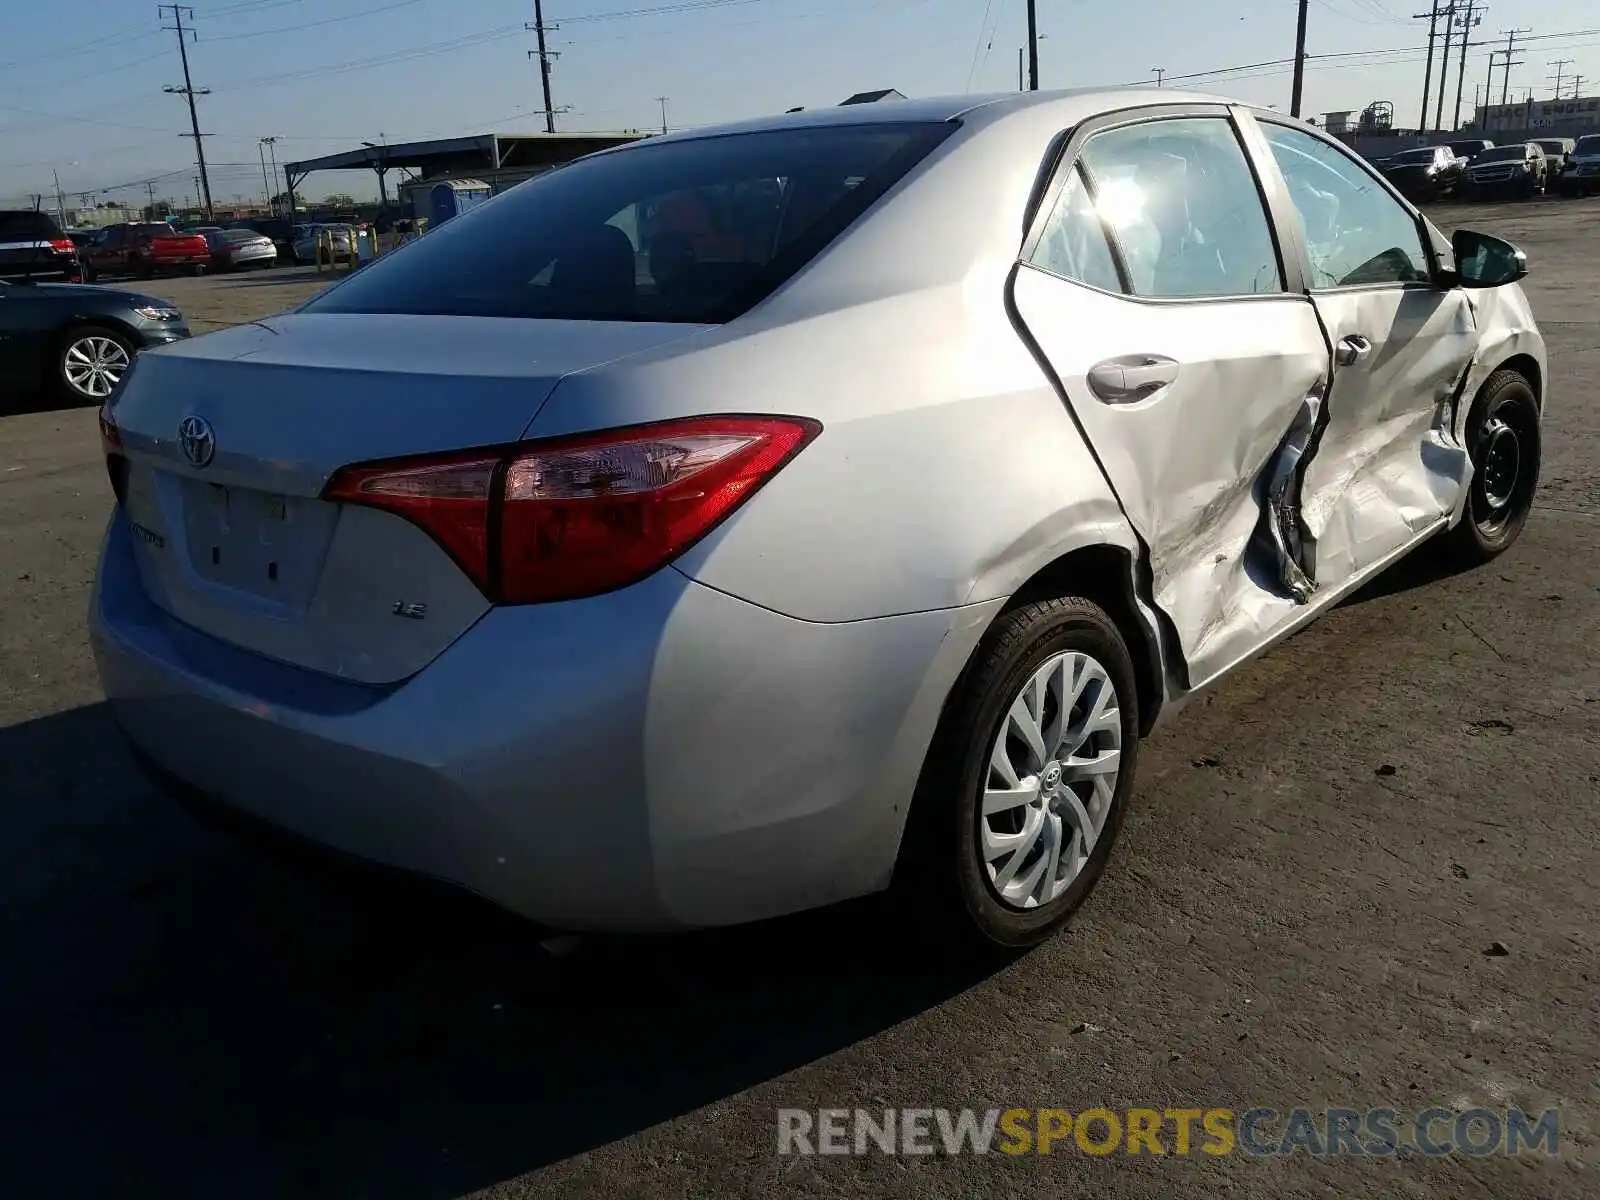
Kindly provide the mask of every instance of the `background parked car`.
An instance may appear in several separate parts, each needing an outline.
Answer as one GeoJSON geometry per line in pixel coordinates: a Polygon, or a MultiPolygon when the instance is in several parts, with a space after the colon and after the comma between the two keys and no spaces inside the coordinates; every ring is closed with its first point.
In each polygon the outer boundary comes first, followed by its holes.
{"type": "Polygon", "coordinates": [[[166,301],[124,290],[71,284],[0,284],[0,388],[36,389],[47,386],[66,399],[76,401],[103,401],[119,382],[139,350],[185,338],[190,332],[180,309],[166,301]]]}
{"type": "Polygon", "coordinates": [[[1572,151],[1570,168],[1562,177],[1559,183],[1561,193],[1569,196],[1590,195],[1600,188],[1600,133],[1577,139],[1572,151]]]}
{"type": "Polygon", "coordinates": [[[1495,147],[1480,154],[1468,165],[1458,186],[1459,194],[1476,198],[1497,195],[1530,197],[1545,192],[1549,169],[1544,152],[1536,143],[1528,142],[1495,147]]]}
{"type": "Polygon", "coordinates": [[[1545,152],[1548,164],[1548,172],[1547,187],[1557,187],[1561,179],[1570,168],[1575,141],[1571,138],[1550,138],[1546,139],[1535,139],[1535,143],[1545,152]]]}
{"type": "Polygon", "coordinates": [[[207,243],[211,250],[213,269],[223,271],[242,269],[250,267],[269,267],[275,264],[278,252],[271,238],[249,229],[219,229],[207,234],[207,243]]]}
{"type": "Polygon", "coordinates": [[[279,258],[285,260],[289,258],[295,236],[295,230],[292,222],[281,218],[240,218],[227,223],[223,228],[233,230],[246,230],[266,236],[273,242],[279,258]]]}
{"type": "Polygon", "coordinates": [[[313,225],[300,227],[296,230],[297,238],[293,245],[292,254],[294,262],[304,264],[316,262],[316,237],[320,231],[328,231],[332,238],[332,250],[335,261],[348,261],[352,252],[350,230],[348,226],[313,225]]]}
{"type": "Polygon", "coordinates": [[[1406,197],[1415,201],[1435,200],[1454,192],[1465,168],[1465,163],[1456,157],[1448,146],[1419,148],[1399,153],[1385,160],[1382,167],[1385,177],[1406,197]]]}
{"type": "Polygon", "coordinates": [[[1453,141],[1446,143],[1456,157],[1468,163],[1479,155],[1495,148],[1494,143],[1487,139],[1469,139],[1453,141]]]}
{"type": "Polygon", "coordinates": [[[81,278],[79,255],[73,241],[66,236],[50,214],[29,209],[19,210],[0,210],[0,279],[17,280],[31,279],[76,282],[81,278]]]}
{"type": "Polygon", "coordinates": [[[164,222],[119,224],[108,227],[104,238],[85,250],[84,279],[115,275],[130,275],[140,278],[149,278],[157,274],[202,273],[211,262],[211,252],[204,235],[196,233],[180,233],[164,222]]]}

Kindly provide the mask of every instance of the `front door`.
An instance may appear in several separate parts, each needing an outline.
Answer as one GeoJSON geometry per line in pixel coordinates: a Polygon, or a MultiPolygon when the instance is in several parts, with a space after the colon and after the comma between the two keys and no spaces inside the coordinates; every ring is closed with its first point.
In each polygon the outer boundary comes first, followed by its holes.
{"type": "Polygon", "coordinates": [[[1334,586],[1389,558],[1447,519],[1460,500],[1470,474],[1469,457],[1450,432],[1451,402],[1470,365],[1477,341],[1472,311],[1461,289],[1441,289],[1431,282],[1428,259],[1416,217],[1343,148],[1291,126],[1263,120],[1261,127],[1300,220],[1311,274],[1311,294],[1335,354],[1325,425],[1303,475],[1300,508],[1309,565],[1319,585],[1334,586]]]}
{"type": "Polygon", "coordinates": [[[1329,348],[1309,298],[1289,289],[1254,175],[1226,110],[1209,107],[1140,117],[1091,133],[1059,182],[1058,195],[1028,245],[1013,285],[1017,312],[1051,368],[1150,559],[1155,600],[1171,621],[1195,686],[1260,646],[1305,600],[1301,569],[1272,526],[1270,491],[1286,456],[1297,462],[1318,410],[1329,372],[1329,348]]]}

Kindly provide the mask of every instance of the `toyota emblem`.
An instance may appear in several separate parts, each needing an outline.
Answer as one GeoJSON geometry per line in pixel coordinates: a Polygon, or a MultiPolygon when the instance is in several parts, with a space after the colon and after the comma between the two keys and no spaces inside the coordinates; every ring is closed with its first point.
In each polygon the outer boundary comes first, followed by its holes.
{"type": "Polygon", "coordinates": [[[212,425],[202,417],[191,415],[182,419],[178,427],[179,442],[184,455],[194,466],[203,468],[211,462],[215,451],[215,437],[212,425]]]}

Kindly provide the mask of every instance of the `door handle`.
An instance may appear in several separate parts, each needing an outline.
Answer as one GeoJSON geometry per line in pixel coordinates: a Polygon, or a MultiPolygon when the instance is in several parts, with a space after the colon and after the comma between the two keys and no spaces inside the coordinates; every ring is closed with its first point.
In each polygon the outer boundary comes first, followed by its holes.
{"type": "Polygon", "coordinates": [[[1372,343],[1368,338],[1359,334],[1351,334],[1342,338],[1338,344],[1335,356],[1337,365],[1352,366],[1371,351],[1372,343]]]}
{"type": "Polygon", "coordinates": [[[1087,383],[1097,397],[1106,403],[1132,403],[1148,398],[1174,382],[1178,376],[1179,362],[1168,357],[1148,354],[1136,354],[1109,359],[1093,366],[1087,373],[1087,383]]]}

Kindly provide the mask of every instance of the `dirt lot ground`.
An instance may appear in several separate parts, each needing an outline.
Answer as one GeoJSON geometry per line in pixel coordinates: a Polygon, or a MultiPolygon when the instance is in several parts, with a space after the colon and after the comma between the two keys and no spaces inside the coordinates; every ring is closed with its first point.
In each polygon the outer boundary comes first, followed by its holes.
{"type": "MultiPolygon", "coordinates": [[[[1405,565],[1191,709],[1147,748],[1139,798],[1105,880],[1064,937],[991,975],[962,974],[910,954],[871,904],[747,930],[666,940],[590,941],[551,957],[515,922],[427,888],[323,868],[217,832],[147,789],[123,752],[99,701],[82,616],[108,497],[89,411],[0,416],[0,1189],[14,1195],[153,1197],[504,1196],[1029,1195],[1438,1198],[1600,1195],[1600,454],[1600,202],[1441,209],[1438,218],[1511,235],[1530,252],[1532,295],[1553,355],[1545,471],[1537,510],[1519,547],[1489,568],[1456,576],[1405,565]],[[775,1152],[777,1108],[863,1107],[1322,1106],[1560,1108],[1559,1156],[1414,1160],[1089,1157],[1068,1145],[1047,1157],[781,1159],[775,1152]]],[[[158,284],[204,328],[280,309],[317,285],[290,273],[158,284]]]]}

